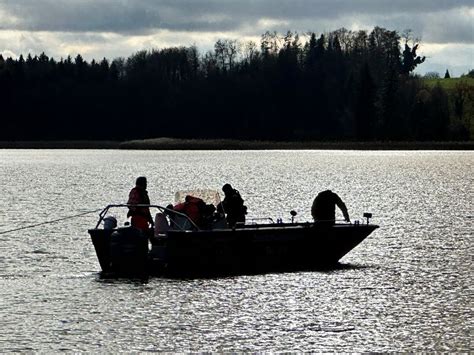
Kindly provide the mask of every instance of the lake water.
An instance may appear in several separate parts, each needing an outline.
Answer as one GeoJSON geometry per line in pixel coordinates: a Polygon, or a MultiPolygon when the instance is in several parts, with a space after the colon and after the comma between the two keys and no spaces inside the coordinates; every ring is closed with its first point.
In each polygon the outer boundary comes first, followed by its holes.
{"type": "MultiPolygon", "coordinates": [[[[154,278],[147,280],[104,280],[99,277],[99,266],[87,230],[96,225],[97,213],[0,235],[0,352],[53,351],[95,352],[190,351],[303,351],[307,352],[472,351],[473,311],[473,257],[474,153],[430,151],[410,152],[388,151],[201,151],[197,152],[157,151],[0,150],[0,232],[23,226],[99,209],[110,203],[124,203],[137,175],[147,175],[151,202],[163,205],[173,202],[175,190],[199,188],[219,189],[226,181],[241,191],[251,216],[289,219],[289,210],[298,210],[297,221],[310,220],[310,206],[318,191],[330,188],[343,198],[353,219],[362,217],[363,212],[373,212],[373,222],[382,227],[341,260],[342,267],[325,271],[271,274],[222,278],[185,280],[154,278]]],[[[124,212],[116,211],[120,224],[125,221],[124,212]]]]}

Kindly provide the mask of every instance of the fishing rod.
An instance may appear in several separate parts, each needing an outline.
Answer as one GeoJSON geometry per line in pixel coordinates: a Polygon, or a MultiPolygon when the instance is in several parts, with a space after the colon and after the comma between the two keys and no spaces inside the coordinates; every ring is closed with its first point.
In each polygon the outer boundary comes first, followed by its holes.
{"type": "Polygon", "coordinates": [[[14,232],[22,230],[34,228],[39,226],[51,224],[70,219],[82,217],[91,214],[99,212],[99,221],[96,227],[98,227],[110,208],[117,207],[154,207],[164,212],[172,213],[187,218],[193,226],[199,229],[193,221],[188,218],[185,214],[161,206],[155,205],[150,205],[138,204],[134,205],[126,204],[113,204],[107,206],[104,208],[92,210],[73,215],[67,216],[52,220],[25,226],[3,231],[0,231],[0,235],[14,232]]]}
{"type": "Polygon", "coordinates": [[[93,210],[74,215],[64,217],[53,220],[43,222],[26,226],[16,228],[9,230],[4,231],[0,231],[0,235],[9,233],[21,230],[33,228],[43,225],[51,224],[59,222],[64,220],[81,217],[85,216],[89,214],[96,213],[102,211],[102,209],[95,209],[97,210],[93,210]]]}

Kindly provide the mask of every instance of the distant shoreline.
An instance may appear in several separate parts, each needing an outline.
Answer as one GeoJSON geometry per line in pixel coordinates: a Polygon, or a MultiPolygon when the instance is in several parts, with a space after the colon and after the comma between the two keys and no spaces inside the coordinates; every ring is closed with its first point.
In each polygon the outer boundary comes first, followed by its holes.
{"type": "Polygon", "coordinates": [[[132,150],[474,150],[474,141],[446,142],[353,142],[346,141],[334,142],[308,141],[283,142],[269,141],[247,141],[223,139],[188,139],[159,138],[155,139],[135,140],[121,142],[115,141],[0,141],[0,149],[109,149],[132,150]]]}

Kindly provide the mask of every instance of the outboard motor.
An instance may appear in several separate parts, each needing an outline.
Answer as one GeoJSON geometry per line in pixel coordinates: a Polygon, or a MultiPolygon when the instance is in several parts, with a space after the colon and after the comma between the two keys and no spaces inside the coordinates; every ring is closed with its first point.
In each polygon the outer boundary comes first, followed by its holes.
{"type": "Polygon", "coordinates": [[[148,257],[148,237],[140,230],[134,227],[127,227],[121,228],[112,233],[110,243],[111,271],[123,274],[141,274],[146,272],[148,257]]]}

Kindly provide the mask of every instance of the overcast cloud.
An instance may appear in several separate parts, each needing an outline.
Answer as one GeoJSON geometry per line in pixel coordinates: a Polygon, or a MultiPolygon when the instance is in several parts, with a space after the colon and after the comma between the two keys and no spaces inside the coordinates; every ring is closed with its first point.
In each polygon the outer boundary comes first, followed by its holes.
{"type": "Polygon", "coordinates": [[[245,39],[256,38],[266,30],[305,32],[309,30],[319,33],[344,27],[353,30],[364,29],[371,30],[375,25],[401,31],[410,27],[422,41],[422,52],[430,57],[423,67],[424,71],[429,71],[433,68],[452,68],[458,75],[473,67],[474,47],[474,6],[471,0],[246,0],[0,0],[0,53],[13,55],[44,52],[57,57],[82,53],[87,59],[107,57],[127,56],[139,50],[160,47],[195,44],[203,50],[210,49],[217,38],[232,38],[245,39]],[[452,53],[459,53],[453,64],[452,53]]]}

